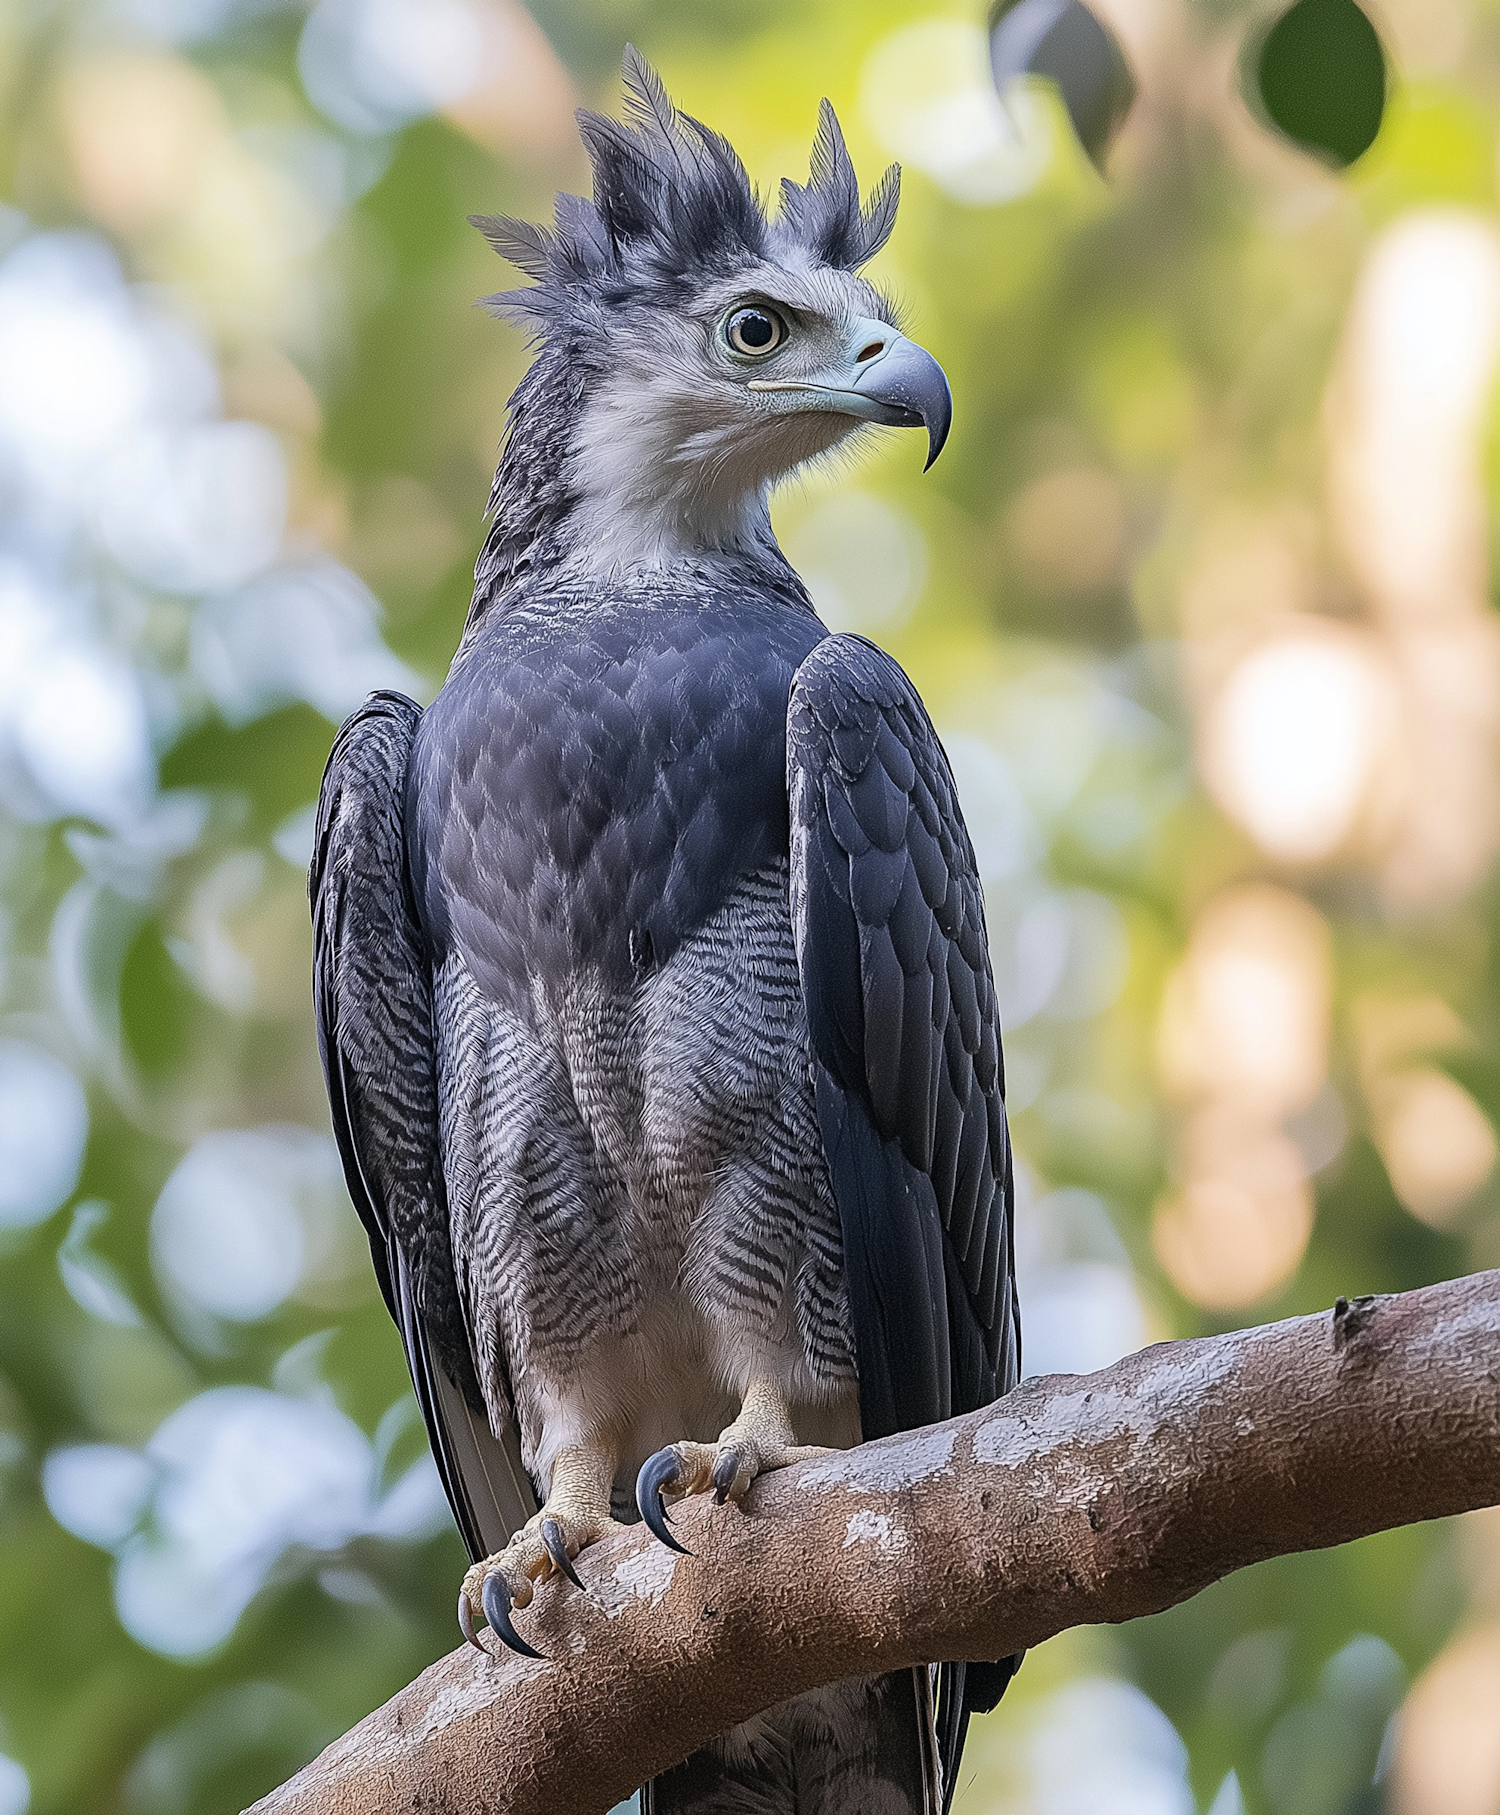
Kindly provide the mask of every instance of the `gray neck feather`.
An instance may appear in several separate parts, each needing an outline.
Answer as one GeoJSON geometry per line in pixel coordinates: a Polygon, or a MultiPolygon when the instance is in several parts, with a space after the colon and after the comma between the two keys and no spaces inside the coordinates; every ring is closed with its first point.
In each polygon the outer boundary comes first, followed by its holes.
{"type": "Polygon", "coordinates": [[[754,565],[784,585],[790,574],[770,526],[767,452],[740,424],[704,422],[684,415],[683,388],[669,383],[649,360],[602,370],[592,365],[585,347],[547,342],[511,397],[506,438],[490,499],[492,526],[478,561],[468,627],[518,587],[545,572],[560,582],[625,583],[679,566],[754,565]]]}
{"type": "Polygon", "coordinates": [[[587,375],[581,362],[569,356],[570,348],[544,345],[510,399],[506,434],[490,497],[491,528],[477,562],[468,628],[530,571],[557,563],[565,526],[576,500],[570,493],[565,472],[566,451],[581,410],[587,375]]]}

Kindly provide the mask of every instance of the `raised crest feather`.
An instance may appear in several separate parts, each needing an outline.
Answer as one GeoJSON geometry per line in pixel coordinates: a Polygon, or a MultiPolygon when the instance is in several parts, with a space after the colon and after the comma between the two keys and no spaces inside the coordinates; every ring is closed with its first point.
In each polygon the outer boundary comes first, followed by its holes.
{"type": "Polygon", "coordinates": [[[854,269],[874,256],[890,235],[899,197],[899,166],[890,165],[873,192],[868,210],[861,208],[857,178],[832,104],[825,99],[820,103],[818,127],[811,153],[809,181],[804,187],[783,179],[781,221],[794,237],[828,263],[854,269]]]}
{"type": "Polygon", "coordinates": [[[536,280],[545,279],[557,250],[553,236],[537,224],[511,217],[473,214],[468,217],[470,223],[482,233],[497,253],[536,280]]]}
{"type": "Polygon", "coordinates": [[[892,163],[885,171],[872,190],[868,205],[863,210],[864,240],[861,262],[875,256],[887,242],[894,228],[899,205],[901,173],[900,165],[892,163]]]}
{"type": "Polygon", "coordinates": [[[831,104],[826,97],[820,101],[818,125],[810,156],[810,186],[850,202],[854,208],[858,209],[858,185],[841,128],[831,104]]]}
{"type": "Polygon", "coordinates": [[[534,287],[487,299],[499,313],[526,316],[544,328],[608,302],[670,294],[694,277],[721,276],[783,250],[800,250],[827,265],[852,271],[874,255],[886,241],[894,222],[899,189],[897,167],[887,170],[863,208],[854,169],[833,108],[822,102],[806,185],[784,180],[776,220],[769,220],[734,149],[720,135],[674,106],[657,72],[629,45],[623,59],[622,120],[580,110],[577,122],[593,171],[593,197],[559,195],[554,231],[503,216],[470,217],[496,250],[534,280],[534,287]]]}
{"type": "Polygon", "coordinates": [[[660,77],[632,45],[627,44],[622,61],[622,77],[624,88],[623,110],[628,124],[656,135],[676,153],[679,167],[682,161],[678,145],[680,116],[667,94],[660,77]]]}

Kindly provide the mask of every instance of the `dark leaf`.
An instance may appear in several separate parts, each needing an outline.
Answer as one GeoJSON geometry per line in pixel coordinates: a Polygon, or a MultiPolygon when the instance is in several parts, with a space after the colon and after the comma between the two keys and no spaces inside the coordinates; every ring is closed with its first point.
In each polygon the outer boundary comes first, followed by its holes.
{"type": "Polygon", "coordinates": [[[1248,101],[1261,118],[1303,149],[1341,168],[1355,162],[1373,143],[1382,122],[1387,92],[1386,62],[1379,35],[1354,0],[1298,0],[1261,39],[1253,41],[1247,58],[1244,85],[1248,101]]]}
{"type": "Polygon", "coordinates": [[[1000,0],[990,14],[989,38],[992,73],[1000,91],[1019,76],[1028,75],[1051,79],[1057,86],[1076,134],[1093,163],[1100,166],[1109,145],[1135,98],[1135,83],[1123,53],[1112,32],[1079,0],[1000,0]]]}

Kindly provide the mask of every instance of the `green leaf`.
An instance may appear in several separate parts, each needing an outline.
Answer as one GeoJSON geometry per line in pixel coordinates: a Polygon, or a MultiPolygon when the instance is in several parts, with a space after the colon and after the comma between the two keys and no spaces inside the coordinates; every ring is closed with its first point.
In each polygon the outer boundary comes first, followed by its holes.
{"type": "Polygon", "coordinates": [[[1383,120],[1387,94],[1386,60],[1379,36],[1368,18],[1352,0],[1298,0],[1251,49],[1246,97],[1265,121],[1303,149],[1341,168],[1353,163],[1373,144],[1383,120]]]}

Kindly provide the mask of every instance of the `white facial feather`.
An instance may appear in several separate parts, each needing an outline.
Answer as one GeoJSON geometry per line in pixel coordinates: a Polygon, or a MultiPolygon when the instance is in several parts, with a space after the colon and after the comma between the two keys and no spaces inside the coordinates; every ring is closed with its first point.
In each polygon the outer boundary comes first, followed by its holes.
{"type": "Polygon", "coordinates": [[[777,265],[753,271],[677,312],[626,317],[612,332],[612,367],[593,387],[568,449],[568,481],[579,502],[574,519],[574,561],[592,572],[665,566],[685,557],[744,548],[769,537],[769,492],[777,480],[834,448],[863,426],[856,418],[800,405],[795,398],[752,392],[748,381],[769,376],[804,378],[842,368],[853,359],[852,326],[881,306],[870,286],[844,272],[777,265]],[[719,326],[728,310],[747,299],[778,304],[793,328],[784,351],[755,364],[731,359],[719,342],[719,326]]]}

